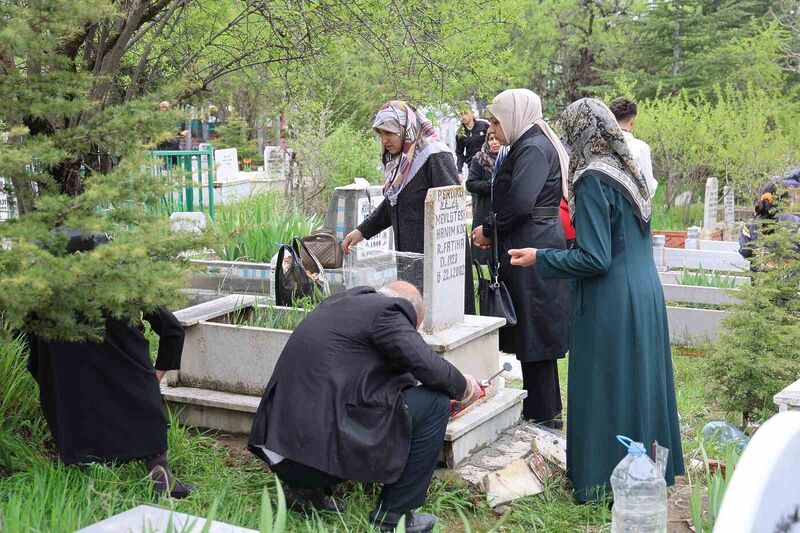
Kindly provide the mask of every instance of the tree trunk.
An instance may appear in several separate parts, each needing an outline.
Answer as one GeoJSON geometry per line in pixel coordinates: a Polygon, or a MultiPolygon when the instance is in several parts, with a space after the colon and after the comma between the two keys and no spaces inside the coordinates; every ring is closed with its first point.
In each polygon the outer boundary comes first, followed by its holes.
{"type": "Polygon", "coordinates": [[[677,79],[680,73],[680,54],[681,50],[680,46],[681,28],[681,11],[682,9],[680,0],[675,0],[675,24],[673,34],[673,53],[672,76],[673,77],[672,94],[677,94],[679,89],[677,79]]]}

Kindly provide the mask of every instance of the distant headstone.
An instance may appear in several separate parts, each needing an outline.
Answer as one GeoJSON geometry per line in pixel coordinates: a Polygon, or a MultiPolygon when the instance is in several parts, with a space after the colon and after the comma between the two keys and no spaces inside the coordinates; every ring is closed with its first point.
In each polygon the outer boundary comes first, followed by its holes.
{"type": "Polygon", "coordinates": [[[288,173],[289,163],[289,152],[280,146],[267,146],[264,150],[264,164],[267,180],[285,180],[288,173]]]}
{"type": "Polygon", "coordinates": [[[464,321],[464,289],[466,269],[466,197],[464,189],[460,186],[449,186],[429,189],[425,200],[424,273],[423,281],[426,312],[424,328],[427,333],[445,329],[464,321]]]}
{"type": "Polygon", "coordinates": [[[708,238],[712,233],[716,231],[717,227],[718,189],[718,180],[715,176],[707,179],[705,188],[704,207],[704,218],[702,234],[703,238],[708,238]]]}
{"type": "Polygon", "coordinates": [[[238,176],[239,169],[238,166],[238,153],[236,148],[214,150],[214,157],[216,170],[214,180],[221,183],[235,180],[238,176]]]}
{"type": "Polygon", "coordinates": [[[692,191],[686,191],[681,193],[675,198],[674,203],[675,207],[685,207],[690,205],[692,200],[692,191]]]}
{"type": "Polygon", "coordinates": [[[744,451],[729,482],[714,528],[715,532],[771,532],[800,533],[800,492],[797,487],[800,476],[800,411],[784,411],[772,417],[758,429],[744,451]]]}
{"type": "Polygon", "coordinates": [[[0,177],[0,221],[8,220],[8,219],[12,218],[12,200],[6,189],[6,182],[5,178],[0,177]]]}
{"type": "Polygon", "coordinates": [[[723,189],[723,203],[724,207],[725,239],[728,240],[733,240],[737,234],[736,229],[735,206],[735,196],[733,187],[729,186],[725,186],[723,189]]]}

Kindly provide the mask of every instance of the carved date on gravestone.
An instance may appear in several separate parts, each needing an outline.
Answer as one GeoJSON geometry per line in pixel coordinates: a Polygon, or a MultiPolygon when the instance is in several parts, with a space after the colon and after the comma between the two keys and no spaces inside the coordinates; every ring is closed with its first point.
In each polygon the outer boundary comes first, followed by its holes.
{"type": "Polygon", "coordinates": [[[426,331],[433,331],[442,329],[463,322],[466,245],[466,198],[464,190],[459,186],[429,189],[425,205],[425,259],[424,294],[427,310],[425,325],[426,331]]]}

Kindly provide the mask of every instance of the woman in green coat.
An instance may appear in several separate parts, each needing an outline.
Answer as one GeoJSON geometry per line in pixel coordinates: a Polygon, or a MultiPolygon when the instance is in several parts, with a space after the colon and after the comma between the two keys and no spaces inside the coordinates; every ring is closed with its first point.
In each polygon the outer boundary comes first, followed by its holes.
{"type": "Polygon", "coordinates": [[[650,231],[651,204],[645,183],[612,113],[601,101],[581,98],[566,109],[560,121],[566,142],[570,147],[570,209],[577,233],[576,248],[572,250],[538,249],[509,250],[512,265],[533,266],[542,278],[576,278],[569,356],[567,435],[567,469],[578,501],[597,500],[610,493],[610,475],[627,450],[615,440],[615,435],[626,435],[649,446],[654,440],[671,451],[665,479],[671,485],[684,468],[675,396],[665,300],[653,259],[650,231]]]}

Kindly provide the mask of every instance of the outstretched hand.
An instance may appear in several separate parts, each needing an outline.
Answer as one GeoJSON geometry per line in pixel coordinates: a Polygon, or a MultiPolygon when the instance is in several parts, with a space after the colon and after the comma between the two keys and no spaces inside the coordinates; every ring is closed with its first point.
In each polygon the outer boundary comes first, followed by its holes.
{"type": "Polygon", "coordinates": [[[510,265],[528,267],[536,265],[536,256],[537,250],[533,248],[524,248],[522,249],[512,249],[508,251],[508,254],[511,258],[510,265]]]}
{"type": "Polygon", "coordinates": [[[351,247],[355,246],[359,243],[364,239],[363,235],[360,230],[356,229],[349,233],[344,239],[342,243],[342,249],[344,254],[348,255],[351,247]]]}

